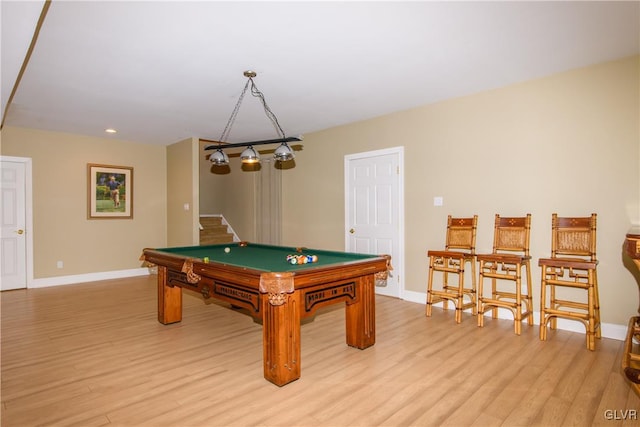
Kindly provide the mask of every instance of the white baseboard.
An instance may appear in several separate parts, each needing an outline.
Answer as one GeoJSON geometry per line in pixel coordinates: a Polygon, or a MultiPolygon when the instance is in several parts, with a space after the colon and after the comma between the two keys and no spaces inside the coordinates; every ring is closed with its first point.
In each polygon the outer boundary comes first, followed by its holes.
{"type": "Polygon", "coordinates": [[[150,273],[149,268],[136,268],[133,269],[113,271],[92,273],[64,276],[60,276],[45,278],[34,279],[26,286],[29,288],[39,288],[64,285],[83,283],[97,281],[122,278],[149,275],[150,273]]]}
{"type": "MultiPolygon", "coordinates": [[[[623,341],[625,340],[627,332],[627,325],[623,325],[606,323],[602,323],[601,326],[602,337],[623,341]]],[[[557,322],[557,328],[560,329],[584,334],[586,333],[584,325],[578,321],[574,321],[559,318],[557,322]]],[[[426,304],[426,293],[405,290],[402,295],[402,299],[415,303],[426,304]]],[[[514,318],[508,310],[498,310],[498,317],[501,319],[506,319],[511,320],[514,318]]],[[[534,325],[540,325],[540,313],[536,310],[534,313],[534,325]]],[[[486,313],[485,316],[490,316],[492,313],[486,313]]],[[[434,306],[442,305],[439,303],[434,306]]]]}

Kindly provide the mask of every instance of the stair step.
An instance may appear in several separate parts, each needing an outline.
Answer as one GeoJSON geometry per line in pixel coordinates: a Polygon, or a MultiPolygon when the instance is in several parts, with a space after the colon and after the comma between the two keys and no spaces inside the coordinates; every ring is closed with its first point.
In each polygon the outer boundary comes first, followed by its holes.
{"type": "Polygon", "coordinates": [[[217,234],[221,233],[223,234],[228,232],[228,229],[226,225],[203,225],[204,229],[200,230],[201,234],[204,232],[206,233],[210,233],[217,234]]]}
{"type": "Polygon", "coordinates": [[[200,245],[214,244],[225,243],[233,243],[233,235],[229,234],[217,234],[219,235],[203,236],[201,234],[200,241],[200,245]]]}
{"type": "Polygon", "coordinates": [[[211,225],[221,225],[222,223],[222,218],[218,216],[216,217],[200,217],[200,224],[204,227],[211,225]]]}

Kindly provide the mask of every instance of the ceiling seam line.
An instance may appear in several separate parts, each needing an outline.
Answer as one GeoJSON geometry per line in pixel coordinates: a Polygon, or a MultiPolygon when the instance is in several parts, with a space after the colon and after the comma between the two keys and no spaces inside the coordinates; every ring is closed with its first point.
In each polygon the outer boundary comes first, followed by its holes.
{"type": "Polygon", "coordinates": [[[51,4],[51,0],[46,0],[40,15],[30,44],[17,77],[12,89],[12,91],[7,101],[0,125],[0,131],[3,128],[7,115],[9,109],[11,105],[16,92],[25,71],[34,49],[45,18],[51,4]]]}

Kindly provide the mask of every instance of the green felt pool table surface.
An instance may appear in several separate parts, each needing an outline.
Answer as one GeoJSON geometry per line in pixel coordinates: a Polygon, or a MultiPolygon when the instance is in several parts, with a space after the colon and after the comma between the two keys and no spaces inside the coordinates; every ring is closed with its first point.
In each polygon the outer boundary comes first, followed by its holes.
{"type": "Polygon", "coordinates": [[[293,272],[336,264],[341,264],[378,257],[378,255],[373,255],[314,249],[304,248],[299,252],[297,247],[267,245],[263,244],[249,243],[243,247],[237,242],[232,243],[200,246],[165,248],[155,250],[184,257],[203,259],[208,258],[210,262],[217,262],[234,266],[270,272],[293,272]],[[290,254],[317,255],[318,261],[314,263],[291,265],[286,258],[290,254]],[[225,248],[229,248],[229,253],[225,252],[225,248]]]}

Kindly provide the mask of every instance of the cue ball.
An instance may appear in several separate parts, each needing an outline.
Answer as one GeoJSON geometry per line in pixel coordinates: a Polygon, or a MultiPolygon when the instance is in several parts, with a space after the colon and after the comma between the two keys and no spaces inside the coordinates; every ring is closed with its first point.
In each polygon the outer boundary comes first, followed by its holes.
{"type": "Polygon", "coordinates": [[[229,247],[225,247],[224,251],[225,253],[229,253],[230,252],[230,248],[229,247]]]}

